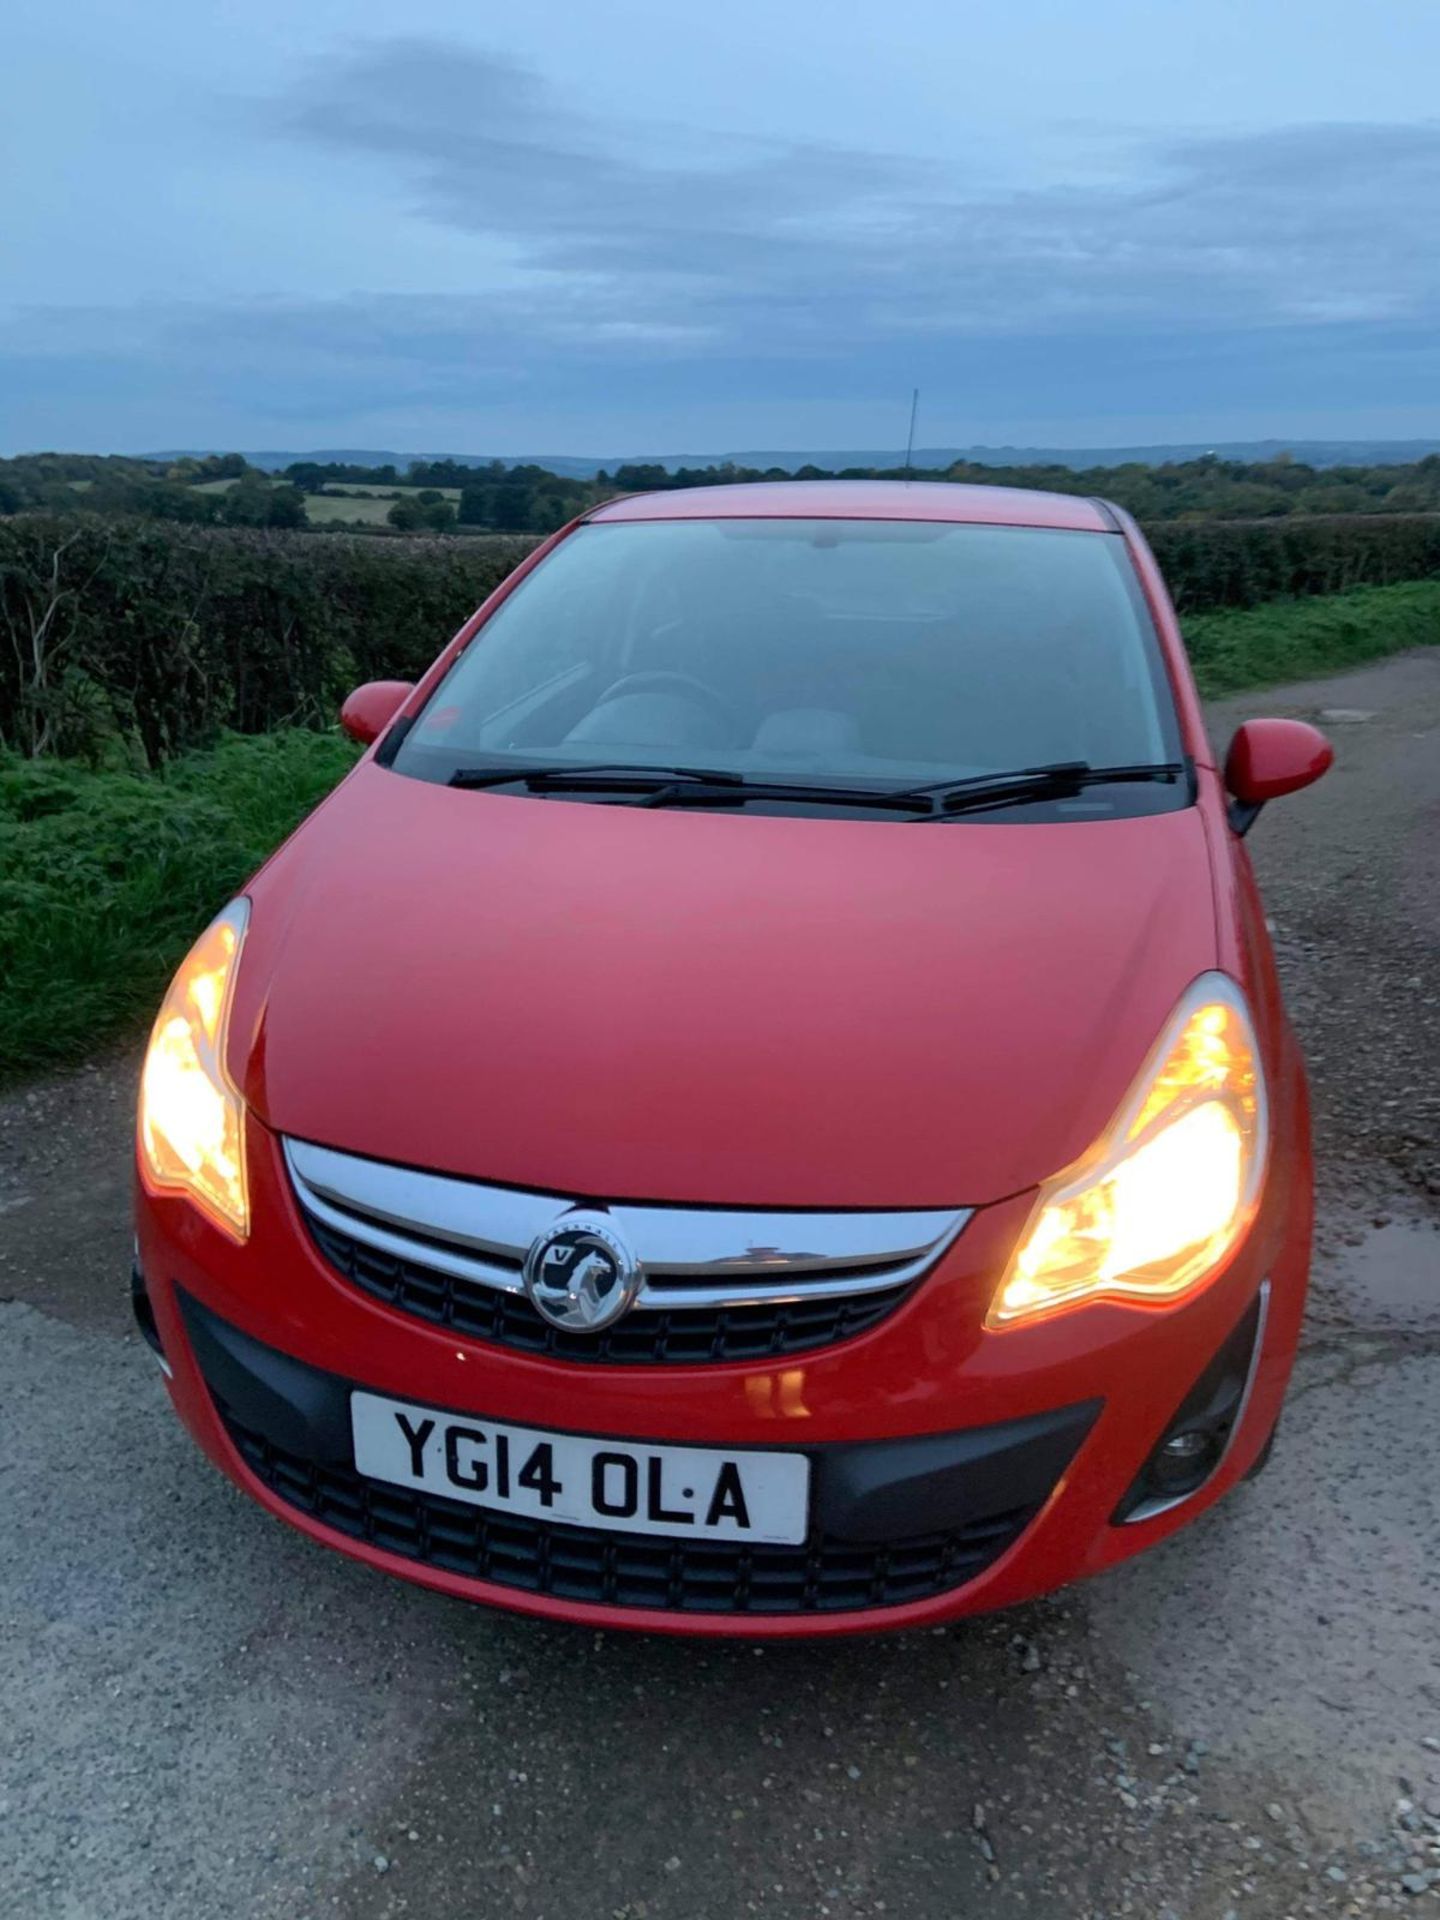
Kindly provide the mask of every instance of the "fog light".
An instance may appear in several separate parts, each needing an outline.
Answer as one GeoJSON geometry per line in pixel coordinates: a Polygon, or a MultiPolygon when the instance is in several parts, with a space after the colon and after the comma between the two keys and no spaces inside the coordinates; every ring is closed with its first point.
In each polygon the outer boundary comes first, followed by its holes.
{"type": "Polygon", "coordinates": [[[1200,1490],[1220,1464],[1245,1404],[1248,1387],[1263,1339],[1269,1282],[1262,1283],[1254,1301],[1180,1404],[1112,1517],[1117,1524],[1147,1519],[1200,1490]]]}
{"type": "Polygon", "coordinates": [[[1169,1491],[1188,1490],[1209,1472],[1212,1456],[1218,1451],[1216,1431],[1193,1428],[1171,1435],[1157,1452],[1151,1467],[1151,1475],[1157,1486],[1169,1491]]]}

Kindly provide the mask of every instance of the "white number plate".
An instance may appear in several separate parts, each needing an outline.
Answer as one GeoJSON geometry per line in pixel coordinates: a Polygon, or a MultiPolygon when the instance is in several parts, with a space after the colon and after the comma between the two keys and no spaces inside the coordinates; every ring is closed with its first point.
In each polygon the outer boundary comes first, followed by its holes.
{"type": "Polygon", "coordinates": [[[356,1468],[362,1475],[504,1512],[595,1528],[672,1537],[800,1544],[807,1534],[809,1462],[803,1455],[624,1442],[504,1425],[483,1418],[448,1414],[358,1390],[351,1395],[351,1415],[356,1468]]]}

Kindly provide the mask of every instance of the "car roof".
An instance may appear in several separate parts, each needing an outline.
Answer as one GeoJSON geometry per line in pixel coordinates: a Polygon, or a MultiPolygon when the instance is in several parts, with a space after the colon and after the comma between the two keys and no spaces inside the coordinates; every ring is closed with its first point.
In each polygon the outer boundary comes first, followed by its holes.
{"type": "Polygon", "coordinates": [[[906,520],[1116,532],[1119,524],[1103,502],[1088,498],[1020,488],[938,482],[867,479],[741,483],[669,490],[627,496],[602,505],[586,517],[591,523],[734,518],[812,518],[906,520]]]}

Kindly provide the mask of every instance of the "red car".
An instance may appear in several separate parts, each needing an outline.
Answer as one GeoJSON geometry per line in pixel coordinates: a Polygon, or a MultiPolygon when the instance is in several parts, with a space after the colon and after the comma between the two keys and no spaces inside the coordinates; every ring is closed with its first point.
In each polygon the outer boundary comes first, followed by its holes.
{"type": "Polygon", "coordinates": [[[1316,780],[1332,757],[1323,736],[1296,721],[1250,721],[1216,764],[1165,588],[1134,522],[1103,502],[1014,490],[874,482],[733,486],[614,500],[547,542],[468,621],[420,684],[371,683],[346,702],[344,724],[371,751],[200,939],[169,990],[149,1045],[139,1106],[136,1307],[182,1418],[211,1459],[272,1513],[365,1563],[463,1597],[597,1626],[780,1636],[915,1626],[1020,1601],[1126,1558],[1195,1518],[1262,1461],[1278,1420],[1305,1296],[1313,1198],[1306,1090],[1242,836],[1265,801],[1316,780]]]}

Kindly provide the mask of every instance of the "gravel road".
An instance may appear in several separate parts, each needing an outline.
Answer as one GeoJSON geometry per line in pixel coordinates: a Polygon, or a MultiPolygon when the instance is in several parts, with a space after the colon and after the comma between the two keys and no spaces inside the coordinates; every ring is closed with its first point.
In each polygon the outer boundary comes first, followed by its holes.
{"type": "Polygon", "coordinates": [[[156,1369],[127,1320],[127,1164],[134,1049],[0,1101],[0,1914],[20,1920],[382,1920],[738,1920],[738,1916],[1135,1916],[1155,1920],[1440,1912],[1440,782],[1440,648],[1215,708],[1216,738],[1256,710],[1319,717],[1336,739],[1338,768],[1317,790],[1271,808],[1252,837],[1294,1012],[1313,1065],[1322,1226],[1310,1325],[1280,1444],[1268,1474],[1152,1555],[1048,1602],[940,1632],[816,1648],[698,1647],[523,1623],[406,1588],[311,1546],[249,1505],[203,1463],[170,1414],[156,1369]]]}

